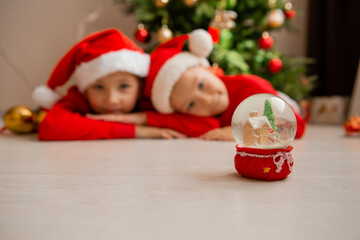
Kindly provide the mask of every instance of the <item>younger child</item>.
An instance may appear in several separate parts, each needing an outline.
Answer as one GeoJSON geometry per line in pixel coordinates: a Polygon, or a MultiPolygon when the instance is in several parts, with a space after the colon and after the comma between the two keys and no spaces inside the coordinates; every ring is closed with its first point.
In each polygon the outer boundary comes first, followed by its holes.
{"type": "Polygon", "coordinates": [[[38,134],[40,140],[88,140],[99,139],[144,137],[153,138],[167,138],[184,137],[184,135],[173,130],[160,128],[106,121],[95,120],[87,117],[88,114],[110,114],[129,113],[136,109],[141,87],[140,78],[147,77],[150,60],[149,56],[146,54],[129,39],[116,29],[109,29],[88,36],[71,48],[55,67],[48,81],[46,86],[41,86],[35,89],[33,96],[36,103],[49,110],[46,116],[39,126],[38,134]],[[65,98],[56,92],[56,88],[66,83],[73,74],[76,85],[69,89],[65,98]]]}
{"type": "MultiPolygon", "coordinates": [[[[205,58],[212,50],[212,40],[210,35],[204,30],[196,30],[191,33],[175,37],[169,41],[158,46],[151,54],[151,64],[148,76],[145,83],[145,95],[149,97],[156,110],[162,113],[167,114],[177,112],[199,116],[216,116],[220,122],[220,128],[214,129],[201,136],[202,138],[207,139],[229,140],[233,139],[231,128],[231,119],[234,112],[239,103],[249,96],[260,93],[269,93],[279,96],[279,94],[268,81],[257,76],[249,74],[243,74],[228,76],[216,76],[213,72],[209,71],[209,64],[205,58]],[[190,52],[182,51],[185,40],[189,40],[189,46],[190,52]]],[[[297,122],[297,129],[296,138],[300,138],[303,134],[305,130],[305,122],[297,111],[294,110],[297,122]]]]}

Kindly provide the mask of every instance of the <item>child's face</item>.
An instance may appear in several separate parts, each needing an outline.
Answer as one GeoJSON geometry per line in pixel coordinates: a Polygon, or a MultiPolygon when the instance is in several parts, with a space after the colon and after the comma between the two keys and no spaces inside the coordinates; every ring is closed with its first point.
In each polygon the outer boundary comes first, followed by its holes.
{"type": "Polygon", "coordinates": [[[87,98],[90,105],[94,112],[101,114],[114,113],[127,113],[132,111],[136,106],[139,95],[140,84],[139,80],[135,75],[125,72],[118,71],[112,74],[110,74],[98,80],[87,88],[85,94],[87,98]]]}
{"type": "Polygon", "coordinates": [[[191,114],[199,116],[215,116],[225,111],[229,104],[228,92],[223,82],[211,72],[203,67],[199,66],[195,66],[185,71],[174,86],[170,98],[170,103],[174,110],[178,112],[191,114]]]}

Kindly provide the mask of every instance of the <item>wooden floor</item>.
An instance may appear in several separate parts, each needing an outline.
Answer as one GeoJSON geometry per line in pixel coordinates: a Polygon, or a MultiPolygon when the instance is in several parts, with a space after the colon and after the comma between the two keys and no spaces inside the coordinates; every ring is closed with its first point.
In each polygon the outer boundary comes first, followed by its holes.
{"type": "Polygon", "coordinates": [[[324,126],[310,126],[304,139],[293,141],[293,155],[295,162],[292,174],[284,181],[266,182],[246,179],[237,174],[234,167],[235,146],[233,142],[211,142],[194,139],[182,140],[119,140],[52,142],[38,142],[35,135],[17,136],[0,134],[0,240],[41,239],[61,240],[118,239],[126,240],[133,239],[170,239],[215,239],[297,239],[301,240],[316,239],[360,239],[360,138],[345,138],[342,127],[324,126]]]}

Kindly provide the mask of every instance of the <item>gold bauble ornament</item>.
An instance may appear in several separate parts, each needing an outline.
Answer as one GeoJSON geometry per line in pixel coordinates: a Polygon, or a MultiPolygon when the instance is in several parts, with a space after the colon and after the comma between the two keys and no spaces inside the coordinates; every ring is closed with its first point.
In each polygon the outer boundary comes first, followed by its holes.
{"type": "Polygon", "coordinates": [[[267,19],[269,27],[274,28],[276,28],[282,26],[285,20],[285,16],[281,9],[274,9],[270,11],[267,17],[267,19]]]}
{"type": "Polygon", "coordinates": [[[169,0],[154,0],[154,4],[159,8],[163,8],[164,7],[168,4],[169,0]]]}
{"type": "Polygon", "coordinates": [[[275,8],[277,1],[278,0],[268,0],[269,7],[271,8],[275,8]]]}
{"type": "Polygon", "coordinates": [[[172,32],[168,27],[167,25],[163,25],[162,28],[157,31],[156,36],[158,40],[161,43],[165,42],[169,40],[173,37],[173,33],[172,32]]]}
{"type": "Polygon", "coordinates": [[[4,117],[5,127],[15,134],[18,134],[29,133],[35,130],[37,126],[37,118],[35,113],[26,107],[24,106],[15,106],[10,109],[5,113],[4,117]]]}
{"type": "Polygon", "coordinates": [[[236,24],[234,20],[237,18],[237,13],[233,11],[229,10],[222,10],[218,9],[216,11],[214,19],[210,22],[210,26],[221,29],[231,29],[235,28],[236,24]]]}
{"type": "Polygon", "coordinates": [[[198,3],[198,0],[184,0],[185,5],[188,5],[186,6],[191,7],[198,3]]]}

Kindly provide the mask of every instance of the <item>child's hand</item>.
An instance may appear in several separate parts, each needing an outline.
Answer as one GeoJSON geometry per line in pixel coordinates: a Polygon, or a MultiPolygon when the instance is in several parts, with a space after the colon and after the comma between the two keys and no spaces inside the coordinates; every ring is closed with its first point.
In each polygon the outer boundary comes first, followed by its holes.
{"type": "Polygon", "coordinates": [[[146,113],[142,112],[137,112],[135,113],[130,113],[120,114],[122,113],[116,114],[87,114],[86,116],[93,119],[100,120],[117,122],[133,124],[140,125],[146,125],[147,120],[146,117],[146,113]]]}
{"type": "Polygon", "coordinates": [[[135,137],[138,138],[161,138],[168,139],[181,138],[185,138],[187,137],[183,134],[176,131],[170,129],[153,127],[145,126],[135,126],[135,137]]]}
{"type": "Polygon", "coordinates": [[[232,133],[231,127],[229,126],[227,127],[219,128],[211,130],[207,132],[199,137],[200,138],[204,140],[214,140],[229,141],[234,140],[232,133]]]}
{"type": "Polygon", "coordinates": [[[183,134],[178,132],[171,129],[159,128],[160,132],[160,138],[168,139],[181,138],[185,138],[187,137],[183,134]]]}

